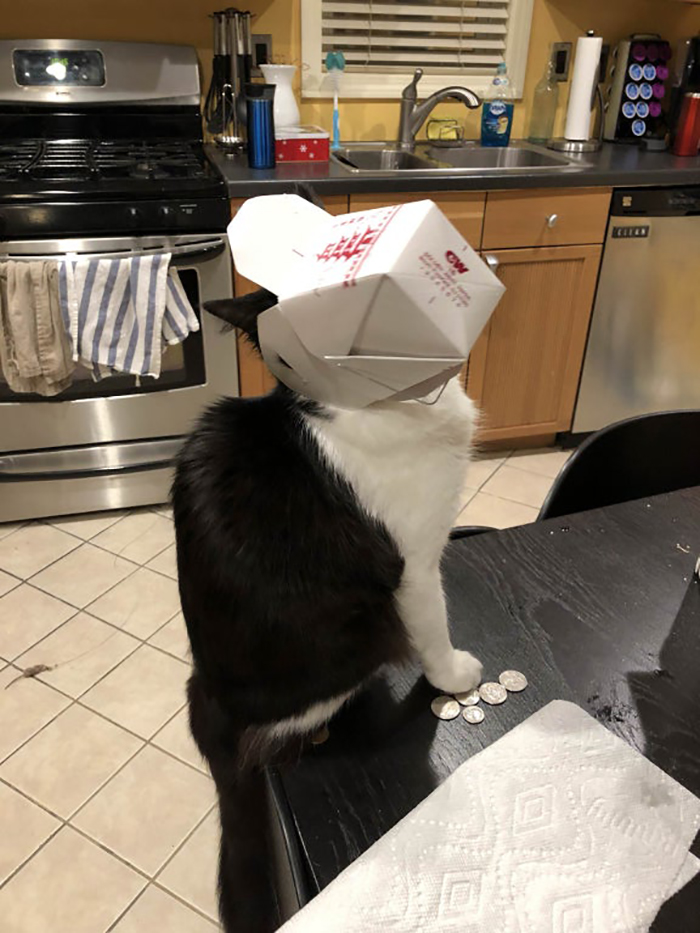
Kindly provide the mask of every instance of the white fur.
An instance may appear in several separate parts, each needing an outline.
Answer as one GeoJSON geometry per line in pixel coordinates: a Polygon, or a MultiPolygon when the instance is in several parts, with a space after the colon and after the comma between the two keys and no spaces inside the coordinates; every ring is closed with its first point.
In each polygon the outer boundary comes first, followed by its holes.
{"type": "Polygon", "coordinates": [[[334,698],[311,705],[304,713],[275,723],[267,728],[267,734],[273,738],[283,738],[292,734],[308,734],[324,724],[335,715],[344,703],[352,696],[355,691],[349,691],[334,698]]]}
{"type": "Polygon", "coordinates": [[[398,609],[431,683],[448,693],[470,690],[480,682],[481,664],[470,653],[456,650],[451,646],[439,564],[449,531],[458,515],[459,499],[469,459],[475,411],[456,377],[449,383],[436,403],[430,405],[417,401],[379,404],[362,410],[333,409],[333,419],[307,418],[309,427],[332,466],[350,483],[365,510],[382,521],[394,537],[405,561],[405,571],[397,596],[398,609]]]}

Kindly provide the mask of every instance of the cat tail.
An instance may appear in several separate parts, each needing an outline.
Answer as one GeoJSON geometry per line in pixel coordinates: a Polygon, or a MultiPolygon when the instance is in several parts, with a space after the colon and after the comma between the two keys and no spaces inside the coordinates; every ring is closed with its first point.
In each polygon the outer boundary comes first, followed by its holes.
{"type": "Polygon", "coordinates": [[[195,670],[188,683],[188,693],[191,731],[200,751],[206,759],[217,787],[221,830],[218,883],[220,915],[225,933],[273,933],[281,924],[274,881],[274,856],[270,834],[265,767],[273,759],[278,748],[266,740],[262,732],[240,723],[207,691],[202,676],[195,670]]]}

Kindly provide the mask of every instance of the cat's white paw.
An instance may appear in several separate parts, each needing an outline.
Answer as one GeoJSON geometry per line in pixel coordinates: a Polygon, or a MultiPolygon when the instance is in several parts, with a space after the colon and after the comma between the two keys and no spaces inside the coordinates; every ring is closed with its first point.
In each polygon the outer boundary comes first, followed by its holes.
{"type": "Polygon", "coordinates": [[[432,685],[443,692],[451,694],[470,691],[481,683],[482,671],[482,663],[469,652],[454,649],[440,664],[424,667],[426,677],[432,685]]]}

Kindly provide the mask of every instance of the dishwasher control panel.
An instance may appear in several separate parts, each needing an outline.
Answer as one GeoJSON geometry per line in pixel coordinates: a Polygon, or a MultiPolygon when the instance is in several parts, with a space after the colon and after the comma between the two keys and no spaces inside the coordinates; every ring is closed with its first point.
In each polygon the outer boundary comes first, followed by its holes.
{"type": "Polygon", "coordinates": [[[632,225],[628,226],[612,226],[612,238],[645,238],[649,236],[650,229],[649,225],[632,225]]]}

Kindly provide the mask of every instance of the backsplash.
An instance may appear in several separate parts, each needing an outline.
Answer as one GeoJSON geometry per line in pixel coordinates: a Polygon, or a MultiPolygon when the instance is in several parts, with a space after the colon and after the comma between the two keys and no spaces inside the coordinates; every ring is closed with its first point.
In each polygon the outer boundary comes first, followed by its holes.
{"type": "MultiPolygon", "coordinates": [[[[95,0],[32,0],[31,4],[6,4],[0,24],[0,38],[29,37],[111,39],[192,43],[198,48],[202,64],[204,87],[209,83],[212,53],[212,27],[208,14],[218,5],[210,0],[121,0],[118,4],[95,0]]],[[[513,130],[514,138],[526,136],[533,90],[543,72],[550,44],[556,41],[572,41],[592,28],[613,45],[632,31],[659,32],[673,43],[680,37],[700,32],[700,8],[672,0],[534,0],[534,12],[523,101],[516,105],[513,130]]],[[[273,54],[280,60],[299,65],[301,51],[300,0],[251,0],[249,7],[255,13],[254,32],[273,34],[273,54]]],[[[341,100],[342,135],[348,139],[374,139],[393,138],[397,133],[398,101],[341,100]]],[[[331,107],[330,101],[301,101],[301,120],[331,128],[331,107]]],[[[562,85],[555,132],[561,132],[568,96],[568,85],[562,85]]],[[[459,105],[443,104],[435,112],[435,116],[450,116],[463,120],[465,112],[459,105]]],[[[477,137],[479,133],[479,115],[471,114],[466,117],[466,136],[477,137]]]]}

